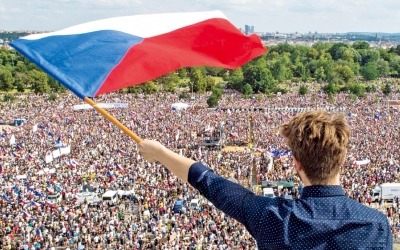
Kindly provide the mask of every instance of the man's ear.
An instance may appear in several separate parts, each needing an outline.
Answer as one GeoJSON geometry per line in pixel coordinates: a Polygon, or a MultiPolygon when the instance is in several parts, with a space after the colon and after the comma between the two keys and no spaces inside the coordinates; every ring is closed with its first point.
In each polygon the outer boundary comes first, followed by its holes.
{"type": "Polygon", "coordinates": [[[301,170],[302,172],[302,167],[293,154],[292,158],[293,156],[293,160],[295,165],[296,172],[299,173],[301,170]]]}
{"type": "Polygon", "coordinates": [[[347,148],[346,151],[342,161],[341,166],[343,166],[346,160],[347,152],[347,148]]]}

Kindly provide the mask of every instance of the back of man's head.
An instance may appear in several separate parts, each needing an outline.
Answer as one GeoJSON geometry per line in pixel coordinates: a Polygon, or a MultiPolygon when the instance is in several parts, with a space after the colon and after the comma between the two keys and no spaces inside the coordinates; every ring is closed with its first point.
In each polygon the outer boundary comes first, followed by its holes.
{"type": "Polygon", "coordinates": [[[312,185],[323,185],[328,183],[337,176],[344,161],[346,154],[349,141],[350,132],[350,128],[343,114],[331,114],[325,111],[319,110],[315,110],[302,113],[294,117],[288,122],[284,124],[280,127],[280,132],[286,139],[288,144],[292,151],[293,155],[300,164],[312,185]]]}

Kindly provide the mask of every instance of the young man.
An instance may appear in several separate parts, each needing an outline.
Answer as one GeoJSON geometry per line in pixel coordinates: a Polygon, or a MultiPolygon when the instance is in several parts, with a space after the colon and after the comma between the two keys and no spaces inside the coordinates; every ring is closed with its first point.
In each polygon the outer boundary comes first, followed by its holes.
{"type": "Polygon", "coordinates": [[[177,154],[166,148],[156,141],[145,140],[139,144],[139,149],[145,160],[152,161],[158,161],[183,180],[187,181],[218,208],[244,225],[256,240],[259,249],[392,249],[392,237],[388,220],[384,214],[346,197],[343,189],[340,185],[340,169],[345,160],[350,134],[350,128],[344,116],[323,111],[309,111],[298,115],[280,127],[280,132],[285,138],[292,152],[295,168],[304,185],[300,199],[288,200],[281,198],[269,198],[256,195],[247,189],[216,174],[209,168],[201,164],[177,154]]]}

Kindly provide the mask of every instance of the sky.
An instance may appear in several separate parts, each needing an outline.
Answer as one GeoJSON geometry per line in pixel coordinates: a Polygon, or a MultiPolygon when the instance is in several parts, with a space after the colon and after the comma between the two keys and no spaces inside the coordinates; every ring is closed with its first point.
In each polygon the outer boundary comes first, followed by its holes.
{"type": "Polygon", "coordinates": [[[257,0],[0,0],[0,30],[15,31],[29,30],[46,31],[54,31],[81,23],[112,17],[141,14],[175,12],[185,12],[218,10],[222,11],[235,26],[243,29],[245,24],[254,26],[256,32],[279,32],[283,33],[296,32],[302,33],[311,32],[325,33],[362,32],[379,32],[400,33],[400,0],[257,0]]]}

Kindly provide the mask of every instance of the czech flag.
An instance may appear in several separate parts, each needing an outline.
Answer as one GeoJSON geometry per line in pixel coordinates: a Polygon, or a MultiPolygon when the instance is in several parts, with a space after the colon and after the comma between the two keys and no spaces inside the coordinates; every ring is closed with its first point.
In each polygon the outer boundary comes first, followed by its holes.
{"type": "Polygon", "coordinates": [[[17,153],[13,152],[12,153],[13,157],[19,159],[21,158],[21,155],[17,153]]]}
{"type": "Polygon", "coordinates": [[[221,67],[231,69],[236,68],[267,52],[259,37],[254,34],[247,36],[229,22],[224,14],[219,11],[202,12],[170,13],[119,17],[95,21],[78,25],[54,32],[42,34],[34,34],[13,41],[9,44],[81,98],[92,97],[105,93],[146,82],[183,67],[207,66],[214,67],[221,67]]]}
{"type": "Polygon", "coordinates": [[[125,171],[123,167],[119,164],[116,164],[116,166],[117,170],[123,174],[125,173],[125,171]]]}
{"type": "Polygon", "coordinates": [[[29,219],[31,216],[27,211],[23,210],[22,209],[23,216],[25,219],[29,219]]]}
{"type": "Polygon", "coordinates": [[[127,152],[121,149],[118,149],[118,153],[121,155],[125,155],[126,153],[127,152]]]}
{"type": "Polygon", "coordinates": [[[8,203],[12,203],[11,199],[5,194],[3,194],[1,198],[8,203]]]}
{"type": "Polygon", "coordinates": [[[47,194],[55,194],[54,189],[50,187],[47,187],[46,190],[47,194]]]}
{"type": "Polygon", "coordinates": [[[33,158],[34,158],[32,154],[28,153],[28,157],[27,155],[29,161],[33,160],[33,158]]]}
{"type": "Polygon", "coordinates": [[[41,206],[40,204],[32,200],[30,203],[31,206],[38,208],[42,207],[41,206]]]}
{"type": "Polygon", "coordinates": [[[73,159],[70,160],[70,165],[73,167],[77,167],[79,165],[78,162],[73,159]]]}

